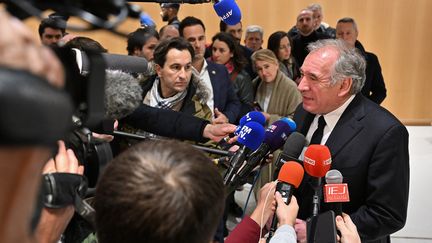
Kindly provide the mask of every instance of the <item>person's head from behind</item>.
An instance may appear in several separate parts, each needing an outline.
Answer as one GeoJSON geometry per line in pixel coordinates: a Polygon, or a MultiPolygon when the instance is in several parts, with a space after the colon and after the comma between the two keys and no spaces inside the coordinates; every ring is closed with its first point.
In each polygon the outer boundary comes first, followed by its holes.
{"type": "Polygon", "coordinates": [[[192,73],[192,59],[194,55],[194,51],[192,46],[187,41],[179,37],[163,40],[155,50],[154,57],[155,69],[160,81],[161,95],[165,98],[170,97],[178,93],[186,90],[191,79],[192,73]]]}
{"type": "Polygon", "coordinates": [[[244,43],[245,41],[245,46],[249,48],[254,51],[260,50],[263,43],[263,36],[264,32],[262,27],[257,25],[251,25],[247,27],[245,33],[245,38],[244,43]]]}
{"type": "Polygon", "coordinates": [[[343,40],[339,40],[325,39],[309,44],[308,48],[310,52],[306,58],[301,68],[301,74],[302,74],[298,88],[302,94],[303,100],[303,108],[309,112],[316,114],[325,114],[335,110],[343,104],[352,95],[359,93],[364,85],[366,64],[364,57],[354,48],[349,47],[343,40]]]}
{"type": "Polygon", "coordinates": [[[354,48],[358,37],[358,30],[357,25],[354,19],[353,18],[345,17],[346,18],[339,19],[336,26],[336,38],[339,39],[343,39],[350,47],[354,48]]]}
{"type": "Polygon", "coordinates": [[[205,27],[203,23],[200,19],[190,16],[188,16],[181,21],[179,28],[180,36],[186,40],[193,46],[195,53],[194,60],[199,60],[204,59],[205,50],[206,48],[206,44],[205,27]]]}
{"type": "Polygon", "coordinates": [[[150,141],[136,145],[114,159],[107,167],[101,177],[97,188],[95,200],[96,220],[97,235],[100,243],[121,242],[154,242],[175,243],[179,242],[198,243],[210,242],[214,234],[222,216],[224,205],[224,190],[222,180],[216,168],[203,153],[184,143],[173,141],[150,141]]]}
{"type": "Polygon", "coordinates": [[[252,60],[253,66],[261,80],[268,83],[275,81],[279,68],[279,64],[278,60],[276,56],[271,50],[265,49],[261,49],[252,54],[251,58],[252,60]]]}
{"type": "Polygon", "coordinates": [[[241,71],[247,63],[247,61],[244,57],[241,51],[240,47],[233,37],[227,33],[221,32],[212,37],[212,61],[216,62],[216,63],[225,65],[231,61],[235,71],[241,71]]]}
{"type": "Polygon", "coordinates": [[[128,35],[127,43],[127,47],[128,55],[135,56],[144,57],[149,61],[153,60],[153,52],[159,41],[159,35],[157,31],[152,27],[148,27],[144,28],[140,28],[133,32],[128,35]]]}
{"type": "Polygon", "coordinates": [[[243,31],[242,28],[242,22],[240,22],[234,25],[229,25],[222,21],[220,21],[220,26],[219,24],[220,32],[223,32],[231,34],[240,45],[243,31]]]}
{"type": "Polygon", "coordinates": [[[303,9],[299,14],[297,17],[297,21],[296,26],[300,34],[304,36],[309,36],[314,30],[315,24],[312,11],[308,9],[303,9]]]}
{"type": "Polygon", "coordinates": [[[99,42],[90,38],[82,36],[77,36],[67,42],[64,46],[67,47],[74,48],[85,51],[90,50],[99,53],[106,53],[108,50],[103,47],[99,42]]]}
{"type": "Polygon", "coordinates": [[[180,35],[178,29],[173,25],[166,25],[162,27],[159,32],[160,40],[160,41],[164,41],[163,40],[175,37],[179,37],[180,35]]]}
{"type": "Polygon", "coordinates": [[[282,31],[277,31],[270,35],[270,36],[267,43],[267,49],[271,50],[276,56],[277,57],[279,61],[284,62],[288,60],[291,56],[292,41],[291,39],[286,32],[282,31]]]}
{"type": "Polygon", "coordinates": [[[161,10],[160,14],[162,18],[162,21],[166,22],[169,21],[177,16],[180,6],[180,4],[176,3],[162,3],[160,4],[161,10]]]}
{"type": "Polygon", "coordinates": [[[51,18],[46,18],[42,20],[39,26],[38,31],[40,39],[42,43],[43,44],[48,46],[51,45],[56,45],[65,34],[66,22],[66,21],[60,18],[59,18],[49,17],[51,18]]]}

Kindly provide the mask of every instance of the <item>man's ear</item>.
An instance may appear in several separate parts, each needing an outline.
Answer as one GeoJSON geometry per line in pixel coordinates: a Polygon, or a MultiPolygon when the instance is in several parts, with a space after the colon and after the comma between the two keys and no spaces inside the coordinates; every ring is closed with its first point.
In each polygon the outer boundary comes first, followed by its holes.
{"type": "Polygon", "coordinates": [[[141,56],[141,49],[136,47],[135,47],[133,51],[134,56],[141,56]]]}
{"type": "Polygon", "coordinates": [[[351,77],[347,77],[341,81],[341,85],[340,87],[339,94],[337,94],[341,97],[344,96],[349,95],[352,87],[352,84],[353,82],[351,77]]]}
{"type": "Polygon", "coordinates": [[[162,67],[158,64],[156,64],[154,65],[155,69],[156,73],[157,73],[158,77],[161,77],[161,71],[162,67]]]}

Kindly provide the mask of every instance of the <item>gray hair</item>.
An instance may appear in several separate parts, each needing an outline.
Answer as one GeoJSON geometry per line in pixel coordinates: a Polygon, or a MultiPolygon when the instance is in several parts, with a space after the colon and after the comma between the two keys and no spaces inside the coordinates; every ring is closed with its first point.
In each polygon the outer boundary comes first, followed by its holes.
{"type": "Polygon", "coordinates": [[[258,25],[251,25],[247,26],[247,27],[245,32],[247,37],[248,32],[249,33],[254,33],[259,32],[262,38],[264,33],[264,32],[262,27],[258,25]]]}
{"type": "Polygon", "coordinates": [[[312,11],[318,11],[322,12],[322,8],[320,4],[316,3],[314,3],[310,5],[306,8],[312,11]]]}
{"type": "Polygon", "coordinates": [[[308,49],[311,53],[327,47],[334,48],[338,51],[339,55],[335,63],[331,72],[331,84],[333,85],[339,81],[345,78],[352,78],[352,86],[350,92],[352,94],[356,94],[360,92],[365,82],[366,77],[365,72],[366,67],[366,63],[365,59],[356,48],[351,48],[342,40],[327,39],[323,40],[319,40],[308,45],[308,49]]]}
{"type": "Polygon", "coordinates": [[[339,23],[350,23],[352,24],[355,31],[358,32],[357,24],[356,23],[354,19],[350,17],[345,17],[340,19],[336,22],[339,23]]]}

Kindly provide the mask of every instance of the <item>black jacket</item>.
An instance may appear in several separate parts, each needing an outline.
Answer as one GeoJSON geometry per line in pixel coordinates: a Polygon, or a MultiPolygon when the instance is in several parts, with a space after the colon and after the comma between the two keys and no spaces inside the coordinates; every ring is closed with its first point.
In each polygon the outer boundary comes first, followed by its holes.
{"type": "Polygon", "coordinates": [[[370,52],[366,52],[364,48],[360,42],[356,40],[355,46],[361,53],[365,57],[367,65],[366,68],[366,80],[361,92],[366,97],[378,104],[381,104],[386,97],[386,89],[384,81],[381,70],[381,67],[378,59],[376,55],[370,52]]]}
{"type": "MultiPolygon", "coordinates": [[[[342,204],[342,211],[350,215],[358,230],[363,242],[389,242],[389,235],[401,229],[406,222],[409,190],[409,166],[408,133],[404,125],[388,111],[358,93],[343,113],[330,135],[325,145],[329,147],[332,158],[331,169],[337,169],[343,174],[343,180],[348,186],[350,201],[342,204]]],[[[305,173],[303,181],[296,194],[300,207],[298,217],[304,219],[311,215],[312,190],[308,184],[312,178],[305,173]]],[[[298,131],[306,135],[315,115],[304,110],[301,103],[294,116],[298,131]]],[[[328,206],[321,201],[321,212],[328,210],[328,206]]]]}

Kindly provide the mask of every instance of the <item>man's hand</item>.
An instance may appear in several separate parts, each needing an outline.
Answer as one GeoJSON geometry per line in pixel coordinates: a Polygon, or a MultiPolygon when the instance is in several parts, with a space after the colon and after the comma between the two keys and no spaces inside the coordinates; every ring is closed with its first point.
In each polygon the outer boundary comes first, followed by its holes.
{"type": "Polygon", "coordinates": [[[270,114],[266,112],[260,112],[264,115],[266,122],[268,122],[270,118],[270,114]]]}
{"type": "Polygon", "coordinates": [[[276,191],[275,196],[277,204],[276,214],[280,225],[286,224],[294,227],[296,220],[297,215],[299,208],[295,196],[292,196],[290,202],[287,206],[284,202],[280,193],[276,191]]]}
{"type": "MultiPolygon", "coordinates": [[[[361,243],[360,237],[358,233],[357,229],[355,225],[347,214],[343,213],[343,215],[341,216],[337,216],[336,219],[336,224],[337,228],[341,233],[340,243],[361,243]]],[[[339,241],[339,236],[338,239],[339,241]]]]}
{"type": "Polygon", "coordinates": [[[53,85],[57,87],[63,87],[64,83],[64,72],[60,62],[50,49],[41,45],[33,36],[31,32],[24,24],[17,19],[12,17],[5,10],[0,10],[0,65],[18,69],[26,70],[34,74],[42,77],[48,80],[53,85]]]}
{"type": "Polygon", "coordinates": [[[215,108],[214,111],[215,115],[215,119],[213,119],[212,124],[224,124],[229,122],[229,120],[223,113],[218,110],[218,108],[215,108]]]}
{"type": "Polygon", "coordinates": [[[296,219],[295,223],[294,228],[296,232],[297,238],[297,242],[302,243],[306,243],[306,222],[300,219],[296,219]]]}
{"type": "Polygon", "coordinates": [[[222,139],[226,137],[230,134],[235,132],[234,131],[236,130],[236,126],[228,123],[224,124],[207,124],[203,132],[203,137],[210,139],[216,142],[218,142],[222,139]]]}
{"type": "MultiPolygon", "coordinates": [[[[43,208],[38,226],[36,230],[35,236],[38,242],[48,243],[51,242],[57,242],[74,214],[74,206],[66,206],[68,207],[57,209],[43,208]]],[[[59,147],[58,152],[54,159],[50,159],[43,168],[43,174],[52,173],[70,173],[82,175],[84,171],[84,167],[80,165],[74,153],[71,149],[66,149],[65,145],[63,141],[58,142],[59,147]]]]}
{"type": "Polygon", "coordinates": [[[270,182],[266,184],[260,189],[259,196],[256,208],[253,212],[250,217],[261,227],[263,227],[262,223],[263,224],[266,224],[269,219],[273,214],[276,208],[276,203],[274,195],[275,193],[276,186],[276,182],[270,182]]]}

